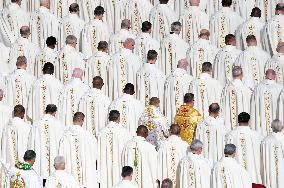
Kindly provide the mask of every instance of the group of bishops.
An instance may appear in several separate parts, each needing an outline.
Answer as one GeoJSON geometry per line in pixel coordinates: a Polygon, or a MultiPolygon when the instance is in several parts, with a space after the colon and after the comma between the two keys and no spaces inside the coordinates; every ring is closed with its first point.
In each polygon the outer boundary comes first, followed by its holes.
{"type": "Polygon", "coordinates": [[[284,109],[284,0],[278,0],[122,0],[0,0],[0,31],[0,171],[0,187],[54,188],[58,187],[143,188],[184,188],[188,187],[205,188],[243,188],[263,185],[269,188],[282,188],[284,184],[284,135],[283,131],[284,109]]]}

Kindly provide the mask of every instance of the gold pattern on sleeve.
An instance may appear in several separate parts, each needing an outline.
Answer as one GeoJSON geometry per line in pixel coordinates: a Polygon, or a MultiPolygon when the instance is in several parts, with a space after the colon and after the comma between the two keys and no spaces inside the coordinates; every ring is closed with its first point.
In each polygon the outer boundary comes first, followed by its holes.
{"type": "Polygon", "coordinates": [[[243,167],[247,170],[248,170],[247,162],[246,149],[246,141],[244,137],[244,134],[241,134],[240,137],[240,149],[241,153],[242,161],[241,163],[243,167]]]}
{"type": "Polygon", "coordinates": [[[199,61],[198,59],[197,65],[196,76],[198,76],[202,71],[202,64],[204,63],[205,57],[205,52],[203,48],[199,48],[198,51],[198,55],[199,61]]]}
{"type": "Polygon", "coordinates": [[[95,53],[97,50],[97,40],[96,31],[96,27],[93,27],[92,30],[92,53],[95,53]]]}
{"type": "Polygon", "coordinates": [[[270,120],[272,119],[271,114],[271,93],[269,91],[265,91],[264,95],[264,99],[265,109],[264,108],[265,113],[266,125],[265,124],[266,128],[265,126],[266,132],[268,134],[272,133],[270,132],[272,131],[270,126],[272,121],[270,120]]]}
{"type": "Polygon", "coordinates": [[[231,117],[231,124],[232,128],[235,128],[237,125],[237,115],[238,117],[237,110],[237,97],[236,92],[233,88],[230,92],[230,99],[229,97],[230,102],[230,106],[231,110],[230,109],[231,117]]]}
{"type": "Polygon", "coordinates": [[[50,170],[51,168],[50,161],[50,147],[49,132],[49,126],[48,124],[44,124],[44,128],[45,144],[45,152],[46,156],[45,157],[47,161],[47,170],[46,168],[47,174],[51,175],[50,174],[50,170]]]}
{"type": "Polygon", "coordinates": [[[191,36],[192,30],[191,31],[192,27],[192,16],[193,15],[189,14],[187,19],[187,23],[186,38],[186,42],[190,44],[191,44],[191,40],[192,40],[191,36]]]}

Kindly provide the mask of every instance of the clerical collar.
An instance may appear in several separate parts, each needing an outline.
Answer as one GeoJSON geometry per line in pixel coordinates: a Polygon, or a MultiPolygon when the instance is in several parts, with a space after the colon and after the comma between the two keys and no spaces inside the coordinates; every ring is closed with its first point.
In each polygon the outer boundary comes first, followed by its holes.
{"type": "Polygon", "coordinates": [[[200,74],[200,78],[212,78],[210,74],[205,72],[200,74]]]}

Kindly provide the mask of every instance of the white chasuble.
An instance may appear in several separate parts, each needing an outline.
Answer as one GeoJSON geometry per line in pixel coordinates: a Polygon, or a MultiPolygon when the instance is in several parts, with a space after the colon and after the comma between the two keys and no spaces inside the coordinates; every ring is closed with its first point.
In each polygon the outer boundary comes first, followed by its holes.
{"type": "Polygon", "coordinates": [[[278,99],[277,110],[277,119],[278,119],[283,122],[284,120],[284,90],[282,90],[278,99]]]}
{"type": "Polygon", "coordinates": [[[186,54],[189,47],[188,43],[187,43],[180,37],[182,36],[174,33],[167,36],[166,37],[161,43],[161,65],[159,66],[162,71],[168,76],[176,69],[177,65],[179,60],[184,59],[186,58],[186,54]]]}
{"type": "Polygon", "coordinates": [[[190,45],[194,44],[199,38],[200,31],[203,29],[205,29],[209,30],[209,16],[204,12],[197,6],[190,6],[189,8],[185,8],[183,12],[180,17],[180,21],[182,24],[182,38],[190,45]]]}
{"type": "Polygon", "coordinates": [[[209,116],[204,119],[204,120],[200,122],[196,129],[196,131],[195,138],[200,140],[203,144],[203,156],[208,159],[214,164],[222,158],[225,144],[225,137],[227,130],[225,126],[224,119],[218,117],[216,118],[209,116]]]}
{"type": "Polygon", "coordinates": [[[136,183],[140,188],[152,188],[157,187],[157,171],[158,173],[157,164],[157,153],[154,146],[147,142],[146,139],[140,136],[137,136],[127,142],[123,150],[122,155],[122,166],[130,166],[133,168],[134,172],[133,171],[132,181],[136,183]]]}
{"type": "Polygon", "coordinates": [[[99,131],[107,124],[108,114],[108,108],[111,102],[109,97],[104,94],[104,92],[98,89],[94,88],[92,88],[86,93],[81,98],[79,102],[79,111],[84,113],[85,115],[85,122],[84,126],[86,130],[93,134],[94,136],[98,136],[99,131]]]}
{"type": "Polygon", "coordinates": [[[9,68],[9,57],[10,51],[11,49],[3,44],[3,43],[0,42],[0,61],[2,62],[1,67],[0,73],[6,75],[10,73],[11,72],[9,68]]]}
{"type": "Polygon", "coordinates": [[[123,91],[124,86],[128,83],[132,83],[134,86],[136,83],[136,76],[137,72],[141,66],[141,61],[138,56],[132,53],[132,51],[128,49],[123,48],[122,50],[112,56],[111,59],[108,72],[109,74],[109,96],[110,96],[114,99],[121,95],[123,91]]]}
{"type": "Polygon", "coordinates": [[[135,134],[138,126],[138,122],[144,110],[144,104],[140,101],[136,99],[135,99],[133,95],[125,94],[122,95],[122,96],[116,99],[111,103],[109,107],[109,111],[114,110],[116,110],[120,112],[121,124],[131,132],[131,134],[135,134]]]}
{"type": "Polygon", "coordinates": [[[180,188],[210,188],[211,168],[212,168],[210,162],[206,159],[200,155],[194,154],[190,152],[188,155],[181,159],[178,166],[177,175],[178,179],[177,180],[177,187],[180,188]]]}
{"type": "Polygon", "coordinates": [[[229,130],[233,129],[237,126],[238,120],[238,116],[241,112],[245,112],[250,113],[252,90],[245,85],[242,81],[243,80],[235,79],[234,80],[226,85],[222,92],[221,99],[221,114],[225,121],[226,128],[229,130]]]}
{"type": "Polygon", "coordinates": [[[186,156],[188,149],[188,144],[179,137],[175,135],[171,135],[168,139],[163,142],[162,143],[158,151],[158,169],[159,169],[158,173],[158,177],[161,183],[165,178],[169,178],[171,179],[173,183],[173,187],[176,187],[178,183],[177,174],[177,169],[179,162],[182,158],[186,156]]]}
{"type": "Polygon", "coordinates": [[[262,81],[255,89],[252,96],[251,107],[251,125],[253,129],[254,129],[264,136],[266,136],[272,132],[271,126],[271,122],[276,118],[277,114],[277,101],[281,91],[284,87],[281,85],[276,83],[275,80],[269,80],[265,79],[267,80],[262,81]]]}
{"type": "Polygon", "coordinates": [[[99,132],[98,137],[98,169],[100,173],[100,184],[101,188],[109,188],[116,184],[121,178],[121,172],[122,166],[121,162],[122,156],[122,152],[125,145],[132,137],[129,131],[121,125],[115,122],[110,122],[99,132]]]}
{"type": "Polygon", "coordinates": [[[251,180],[254,183],[261,184],[262,182],[261,176],[260,173],[260,146],[262,138],[262,136],[257,132],[253,130],[251,130],[251,128],[247,126],[238,126],[233,130],[226,135],[226,144],[234,144],[237,148],[236,157],[235,157],[237,162],[250,174],[251,180]]]}
{"type": "Polygon", "coordinates": [[[71,125],[67,131],[64,134],[60,141],[59,148],[59,154],[65,158],[65,163],[66,171],[74,176],[75,180],[78,181],[80,186],[85,187],[99,188],[98,182],[98,178],[96,165],[98,152],[97,149],[97,141],[94,136],[90,133],[86,131],[78,125],[71,125]]]}
{"type": "Polygon", "coordinates": [[[209,106],[213,103],[217,103],[220,104],[221,99],[221,95],[223,87],[222,86],[218,81],[214,79],[207,73],[201,73],[199,77],[191,82],[190,87],[190,92],[194,94],[195,100],[196,101],[195,105],[195,109],[196,109],[205,117],[209,115],[208,110],[209,106]]]}
{"type": "Polygon", "coordinates": [[[46,182],[46,183],[45,187],[48,188],[62,187],[67,188],[80,188],[77,181],[75,179],[71,174],[69,174],[63,170],[57,170],[50,176],[49,176],[46,182]]]}
{"type": "Polygon", "coordinates": [[[261,172],[263,180],[263,184],[268,188],[280,188],[284,186],[284,154],[283,156],[284,150],[284,137],[283,132],[279,132],[277,133],[272,133],[263,140],[261,144],[261,172]]]}
{"type": "Polygon", "coordinates": [[[123,44],[127,38],[135,39],[137,37],[130,31],[132,30],[123,29],[121,29],[118,31],[110,37],[109,47],[110,53],[110,54],[114,54],[118,52],[122,49],[123,49],[123,44]]]}
{"type": "Polygon", "coordinates": [[[222,187],[231,188],[251,188],[252,184],[250,176],[246,170],[233,158],[229,157],[223,157],[220,161],[216,163],[213,169],[211,183],[212,181],[212,188],[218,188],[222,187]]]}
{"type": "Polygon", "coordinates": [[[142,67],[137,71],[136,83],[137,97],[145,106],[149,104],[150,99],[153,97],[157,97],[163,102],[159,103],[161,104],[161,109],[163,109],[164,93],[164,85],[166,77],[164,73],[158,68],[157,68],[155,64],[145,63],[144,63],[142,67]]]}
{"type": "Polygon", "coordinates": [[[105,0],[100,2],[104,5],[106,22],[108,23],[108,25],[113,27],[112,29],[113,31],[111,32],[117,32],[120,30],[121,26],[121,21],[124,19],[125,15],[125,2],[120,0],[105,0]]]}
{"type": "Polygon", "coordinates": [[[216,54],[218,53],[218,49],[214,46],[210,44],[212,43],[208,40],[204,39],[199,39],[192,45],[188,49],[186,57],[189,63],[189,65],[188,70],[193,77],[196,78],[199,76],[202,70],[202,64],[205,62],[212,62],[213,64],[216,54]]]}
{"type": "Polygon", "coordinates": [[[32,127],[29,138],[28,149],[34,150],[35,151],[37,156],[36,161],[36,162],[33,168],[38,172],[40,176],[46,179],[55,171],[53,165],[54,159],[58,154],[59,142],[62,136],[63,136],[64,126],[53,116],[49,114],[45,114],[40,120],[35,122],[32,127]]]}
{"type": "Polygon", "coordinates": [[[185,94],[189,92],[189,86],[192,80],[193,80],[192,76],[189,75],[186,70],[179,68],[178,68],[166,79],[165,83],[164,100],[165,115],[169,118],[170,122],[173,122],[177,111],[179,107],[183,104],[183,99],[185,94]]]}
{"type": "Polygon", "coordinates": [[[214,65],[214,78],[218,80],[223,86],[225,86],[227,82],[232,81],[232,70],[233,66],[239,55],[242,51],[238,49],[234,46],[230,45],[225,45],[223,49],[220,50],[217,54],[215,58],[214,65]]]}
{"type": "Polygon", "coordinates": [[[277,3],[278,3],[282,2],[283,4],[283,0],[274,0],[270,1],[262,0],[256,0],[256,2],[255,6],[260,8],[262,14],[261,15],[262,20],[265,22],[271,19],[275,14],[275,10],[277,3]]]}
{"type": "Polygon", "coordinates": [[[27,115],[30,120],[35,121],[42,117],[44,115],[46,107],[49,104],[53,104],[58,105],[58,101],[59,93],[62,91],[63,87],[62,83],[58,80],[52,75],[48,74],[45,74],[35,81],[31,89],[28,100],[27,115]]]}
{"type": "Polygon", "coordinates": [[[31,125],[26,123],[24,120],[18,117],[14,117],[14,118],[10,120],[8,124],[7,123],[5,127],[3,133],[1,146],[2,150],[2,157],[5,162],[10,164],[10,166],[15,166],[16,163],[23,160],[24,154],[27,150],[29,134],[31,129],[31,125]]]}
{"type": "Polygon", "coordinates": [[[223,7],[211,17],[210,24],[210,28],[211,38],[212,44],[218,47],[219,48],[221,48],[225,46],[225,36],[232,33],[236,33],[235,32],[239,26],[239,25],[243,23],[243,19],[236,13],[231,10],[231,8],[227,7],[223,7]]]}
{"type": "MultiPolygon", "coordinates": [[[[13,112],[13,108],[9,106],[4,104],[3,101],[0,101],[0,145],[1,147],[3,132],[5,127],[8,123],[11,118],[12,118],[13,112]]],[[[1,153],[2,149],[0,151],[0,156],[1,158],[1,153]]],[[[1,177],[0,179],[1,181],[1,177]]],[[[1,182],[0,184],[1,186],[1,182]]]]}
{"type": "Polygon", "coordinates": [[[68,15],[69,11],[67,10],[69,10],[69,6],[73,3],[78,3],[78,0],[53,0],[51,3],[51,9],[52,11],[59,19],[64,17],[64,16],[68,15]]]}
{"type": "MultiPolygon", "coordinates": [[[[249,19],[253,8],[256,7],[257,7],[256,4],[256,0],[248,0],[250,1],[244,0],[234,0],[233,3],[233,7],[235,12],[239,15],[245,20],[249,19]]],[[[261,10],[263,10],[262,8],[261,10]]]]}
{"type": "Polygon", "coordinates": [[[271,59],[267,61],[265,66],[265,70],[269,69],[273,69],[276,73],[276,79],[277,83],[284,85],[284,54],[283,54],[277,53],[279,54],[275,54],[271,59]]]}
{"type": "Polygon", "coordinates": [[[252,89],[258,84],[265,78],[265,65],[266,63],[270,58],[269,54],[263,50],[255,46],[251,46],[241,53],[235,63],[236,66],[241,66],[243,71],[243,80],[246,85],[252,89]]]}
{"type": "Polygon", "coordinates": [[[94,16],[94,11],[97,6],[101,5],[100,2],[102,0],[76,0],[79,5],[80,9],[80,16],[82,16],[82,18],[85,22],[89,22],[89,21],[93,20],[94,16]]]}

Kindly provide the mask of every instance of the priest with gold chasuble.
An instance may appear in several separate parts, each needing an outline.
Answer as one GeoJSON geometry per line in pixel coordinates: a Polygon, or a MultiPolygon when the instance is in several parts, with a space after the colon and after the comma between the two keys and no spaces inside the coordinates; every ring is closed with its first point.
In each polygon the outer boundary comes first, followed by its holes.
{"type": "Polygon", "coordinates": [[[195,135],[196,128],[199,122],[200,122],[203,120],[203,116],[195,109],[193,108],[194,104],[194,95],[191,93],[187,93],[184,97],[184,102],[185,104],[180,106],[180,107],[177,111],[177,113],[175,119],[175,123],[179,125],[181,128],[181,138],[186,141],[190,144],[193,139],[195,135]]]}

